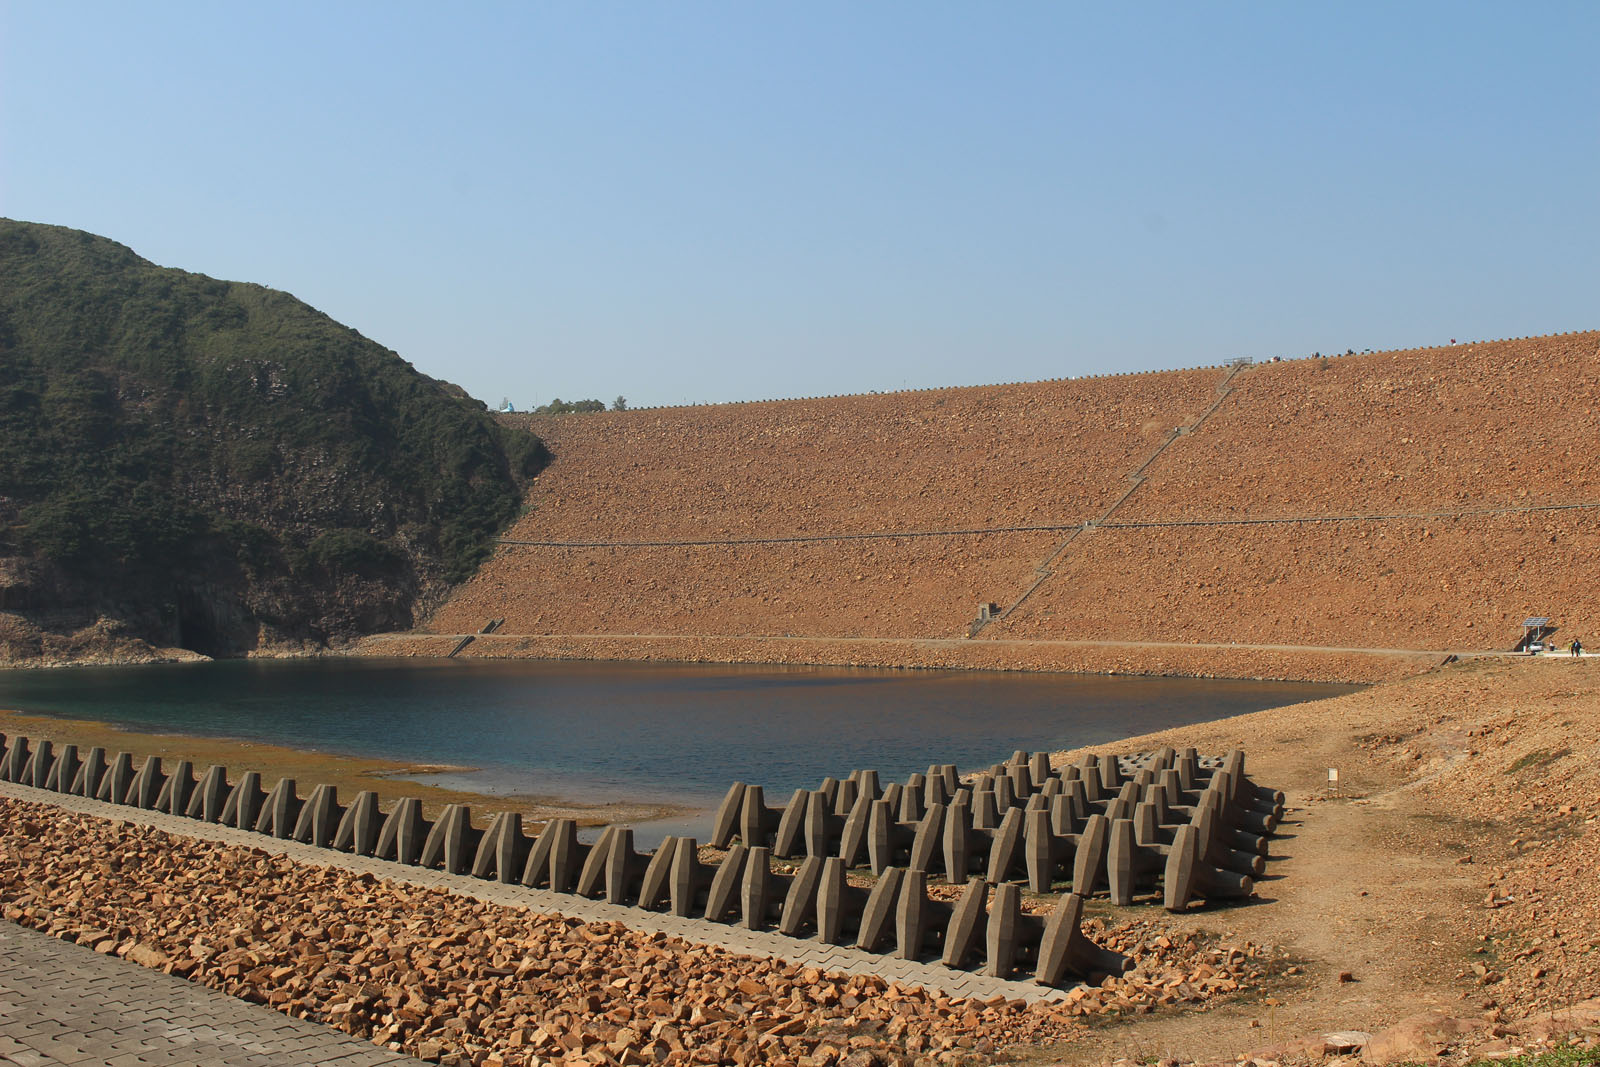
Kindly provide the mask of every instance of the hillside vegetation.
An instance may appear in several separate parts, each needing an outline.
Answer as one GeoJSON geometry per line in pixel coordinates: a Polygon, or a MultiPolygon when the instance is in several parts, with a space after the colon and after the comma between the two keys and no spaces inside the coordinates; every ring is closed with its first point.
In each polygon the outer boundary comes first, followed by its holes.
{"type": "Polygon", "coordinates": [[[496,532],[519,513],[521,488],[546,459],[537,437],[501,425],[457,387],[423,376],[395,354],[283,292],[155,266],[110,240],[69,229],[0,219],[0,659],[76,658],[110,642],[142,642],[225,656],[273,645],[320,645],[383,629],[404,628],[450,586],[472,574],[496,532]]]}

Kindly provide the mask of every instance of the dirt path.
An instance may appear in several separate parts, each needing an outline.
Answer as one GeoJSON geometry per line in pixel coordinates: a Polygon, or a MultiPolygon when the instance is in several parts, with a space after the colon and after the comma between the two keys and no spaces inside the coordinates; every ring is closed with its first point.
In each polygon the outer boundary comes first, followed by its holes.
{"type": "MultiPolygon", "coordinates": [[[[1427,1010],[1480,1018],[1486,1009],[1517,1018],[1543,1006],[1595,995],[1596,978],[1575,969],[1563,988],[1550,989],[1529,964],[1530,984],[1479,977],[1472,964],[1497,963],[1497,945],[1528,941],[1518,917],[1484,905],[1491,881],[1517,869],[1517,843],[1539,835],[1529,827],[1527,794],[1548,786],[1549,774],[1526,778],[1538,760],[1555,757],[1548,767],[1600,740],[1600,674],[1590,664],[1525,661],[1466,665],[1347,696],[1148,736],[1118,748],[1145,748],[1159,743],[1192,744],[1214,752],[1242,743],[1256,781],[1284,789],[1291,809],[1254,904],[1175,917],[1173,925],[1271,945],[1284,953],[1276,973],[1263,976],[1257,991],[1200,1013],[1147,1016],[1105,1025],[1071,1046],[1039,1051],[1036,1062],[1099,1064],[1123,1057],[1217,1061],[1305,1036],[1340,1030],[1375,1031],[1427,1010]],[[1480,737],[1507,713],[1517,718],[1522,734],[1491,754],[1480,737]],[[1326,779],[1330,766],[1341,772],[1336,793],[1326,779]]],[[[1600,923],[1593,906],[1559,908],[1553,926],[1547,899],[1538,933],[1578,946],[1600,944],[1600,923]]],[[[1578,799],[1593,789],[1581,778],[1565,784],[1578,799]]],[[[1556,801],[1531,801],[1540,811],[1560,812],[1556,801]]]]}

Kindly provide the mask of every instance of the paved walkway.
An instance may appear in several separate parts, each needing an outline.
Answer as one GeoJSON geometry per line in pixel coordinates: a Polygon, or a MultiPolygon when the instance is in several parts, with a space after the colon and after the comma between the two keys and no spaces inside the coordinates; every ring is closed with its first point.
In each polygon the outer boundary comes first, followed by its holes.
{"type": "Polygon", "coordinates": [[[8,923],[0,923],[0,1065],[11,1067],[182,1065],[201,1067],[330,1065],[357,1067],[417,1062],[319,1024],[297,1019],[205,987],[8,923]]]}

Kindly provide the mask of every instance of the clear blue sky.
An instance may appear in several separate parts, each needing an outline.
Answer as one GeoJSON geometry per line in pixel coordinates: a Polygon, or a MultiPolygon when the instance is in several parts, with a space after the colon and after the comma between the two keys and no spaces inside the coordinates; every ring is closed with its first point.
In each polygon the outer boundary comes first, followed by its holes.
{"type": "Polygon", "coordinates": [[[159,264],[281,287],[491,404],[626,395],[636,404],[748,399],[1030,379],[1568,330],[1600,327],[1600,4],[1570,3],[769,3],[216,3],[0,0],[0,214],[103,233],[159,264]]]}

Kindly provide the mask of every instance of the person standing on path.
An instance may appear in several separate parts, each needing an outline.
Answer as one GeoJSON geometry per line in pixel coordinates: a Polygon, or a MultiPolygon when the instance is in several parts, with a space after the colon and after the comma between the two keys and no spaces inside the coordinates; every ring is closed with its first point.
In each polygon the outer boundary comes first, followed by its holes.
{"type": "Polygon", "coordinates": [[[1574,637],[1569,647],[1571,656],[1575,658],[1581,656],[1582,652],[1582,648],[1581,641],[1574,637]]]}

